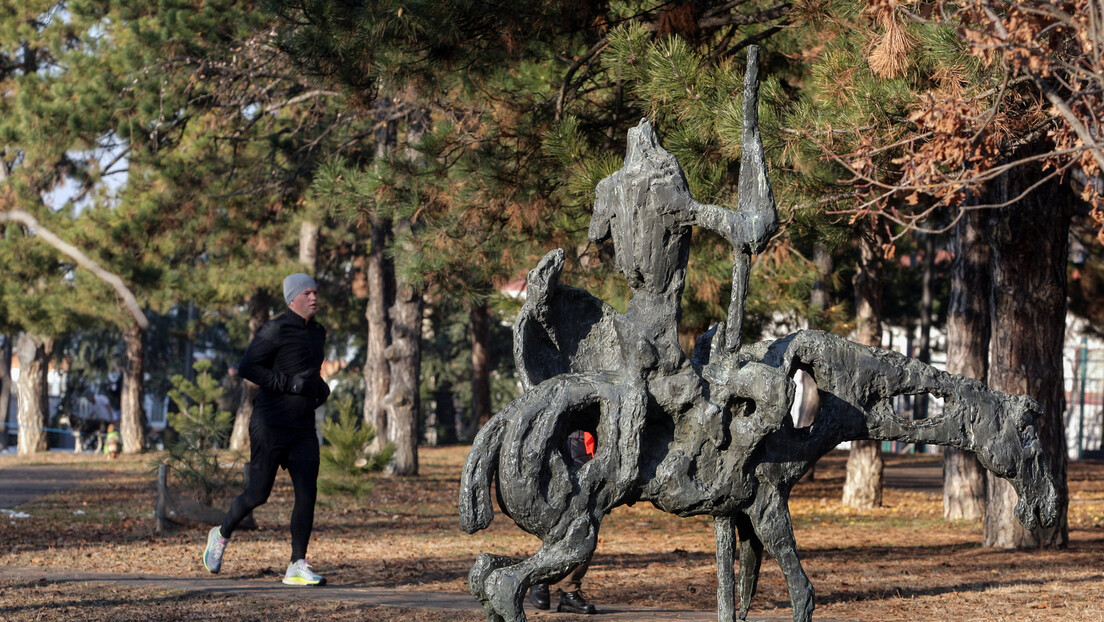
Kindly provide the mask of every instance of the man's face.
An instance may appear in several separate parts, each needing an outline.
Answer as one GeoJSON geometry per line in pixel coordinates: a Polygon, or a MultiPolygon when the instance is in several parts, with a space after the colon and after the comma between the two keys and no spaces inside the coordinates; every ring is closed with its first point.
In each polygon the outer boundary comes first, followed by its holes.
{"type": "Polygon", "coordinates": [[[292,301],[289,306],[291,310],[302,317],[306,320],[312,319],[317,312],[318,300],[318,292],[316,287],[309,287],[298,294],[292,301]]]}

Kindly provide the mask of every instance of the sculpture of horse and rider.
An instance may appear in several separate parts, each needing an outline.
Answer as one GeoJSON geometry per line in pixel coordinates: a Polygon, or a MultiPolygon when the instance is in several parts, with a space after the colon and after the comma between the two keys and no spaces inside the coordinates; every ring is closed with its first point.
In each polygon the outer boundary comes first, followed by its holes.
{"type": "Polygon", "coordinates": [[[563,251],[551,251],[528,276],[527,298],[514,327],[514,356],[524,393],[492,418],[479,433],[464,467],[459,504],[461,527],[470,533],[488,526],[493,516],[491,489],[496,480],[500,508],[521,527],[543,540],[538,552],[524,560],[481,553],[469,575],[469,589],[483,604],[489,622],[526,620],[521,604],[529,585],[558,581],[594,553],[602,518],[614,507],[644,500],[679,516],[713,515],[717,547],[719,620],[745,619],[755,590],[764,549],[779,563],[789,588],[795,622],[811,621],[814,590],[800,563],[787,504],[791,488],[819,458],[845,440],[892,440],[952,446],[976,453],[984,467],[1010,481],[1021,497],[1015,514],[1026,528],[1051,525],[1057,516],[1057,492],[1034,425],[1039,410],[1034,400],[993,391],[978,381],[942,372],[916,360],[817,331],[801,331],[771,342],[741,345],[740,335],[751,254],[761,252],[778,226],[758,125],[757,48],[749,49],[743,108],[744,139],[736,211],[693,201],[679,164],[661,145],[647,120],[630,131],[624,168],[599,183],[589,236],[594,242],[612,238],[617,266],[634,294],[623,315],[585,291],[562,285],[563,251]],[[677,329],[693,225],[716,231],[734,246],[733,292],[728,319],[700,337],[690,358],[678,344],[677,329]],[[795,428],[790,416],[799,368],[814,378],[822,404],[811,427],[795,428]],[[942,414],[917,422],[893,412],[893,397],[928,393],[946,401],[942,414]],[[593,459],[579,467],[564,453],[565,437],[580,429],[593,433],[598,443],[593,459]],[[734,568],[736,533],[740,538],[738,587],[734,568]]]}

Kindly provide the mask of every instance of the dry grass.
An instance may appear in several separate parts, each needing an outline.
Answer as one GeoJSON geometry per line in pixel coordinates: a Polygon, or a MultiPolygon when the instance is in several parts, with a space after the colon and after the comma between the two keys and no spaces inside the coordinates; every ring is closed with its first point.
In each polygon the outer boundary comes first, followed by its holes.
{"type": "MultiPolygon", "coordinates": [[[[858,620],[1058,621],[1104,620],[1104,464],[1084,462],[1071,465],[1071,546],[1065,551],[1000,551],[980,548],[980,525],[943,522],[938,493],[887,489],[883,509],[865,512],[844,510],[839,504],[844,457],[833,454],[818,464],[816,481],[798,485],[790,502],[803,563],[817,590],[817,617],[858,620]]],[[[322,498],[310,551],[313,564],[334,584],[466,592],[465,576],[477,552],[530,555],[539,543],[499,514],[490,528],[471,537],[458,530],[455,506],[460,469],[467,447],[421,450],[422,477],[382,479],[372,494],[361,503],[322,498]]],[[[40,460],[102,470],[102,474],[74,489],[44,497],[19,507],[31,518],[0,517],[0,565],[204,577],[198,558],[206,530],[185,527],[166,535],[153,534],[154,478],[146,467],[149,457],[108,462],[98,457],[51,454],[40,460]]],[[[586,587],[593,601],[710,610],[716,605],[713,536],[707,517],[680,519],[642,505],[617,509],[606,519],[586,587]]],[[[207,597],[122,589],[94,609],[106,617],[47,617],[43,619],[161,620],[148,614],[151,603],[175,599],[178,618],[217,619],[218,602],[235,599],[236,619],[411,619],[409,613],[328,603],[297,603],[293,616],[283,603],[252,602],[248,597],[207,597]]],[[[290,552],[286,526],[292,500],[290,482],[282,473],[269,503],[255,512],[262,529],[237,534],[228,549],[222,576],[234,578],[276,577],[290,552]]],[[[8,582],[0,583],[0,619],[32,619],[34,598],[79,606],[97,599],[72,585],[8,582]]],[[[780,570],[767,560],[752,614],[789,615],[788,599],[780,570]]],[[[473,614],[422,611],[416,619],[478,620],[473,614]]],[[[895,462],[931,462],[932,458],[892,457],[895,462]]],[[[25,462],[13,457],[0,457],[0,468],[25,462]]]]}

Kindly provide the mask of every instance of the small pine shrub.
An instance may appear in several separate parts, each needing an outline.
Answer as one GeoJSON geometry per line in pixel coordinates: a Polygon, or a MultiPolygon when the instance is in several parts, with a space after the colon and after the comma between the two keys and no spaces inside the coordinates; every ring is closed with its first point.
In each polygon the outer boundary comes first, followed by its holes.
{"type": "Polygon", "coordinates": [[[204,504],[211,505],[214,500],[241,486],[241,469],[236,464],[225,467],[220,464],[219,448],[225,446],[232,428],[234,415],[217,407],[223,390],[209,372],[211,361],[195,362],[196,378],[193,383],[177,373],[171,379],[173,388],[167,393],[180,410],[176,413],[170,413],[167,420],[175,433],[166,445],[166,452],[159,461],[168,466],[175,482],[182,488],[192,493],[204,504]]]}
{"type": "Polygon", "coordinates": [[[323,437],[327,444],[321,451],[322,475],[319,479],[319,489],[323,494],[345,496],[357,499],[364,497],[371,491],[372,483],[367,477],[369,473],[381,471],[390,461],[394,452],[394,446],[388,443],[380,453],[370,454],[366,451],[367,445],[377,436],[373,426],[363,423],[355,411],[352,398],[339,399],[335,405],[336,417],[325,420],[321,427],[323,437]]]}

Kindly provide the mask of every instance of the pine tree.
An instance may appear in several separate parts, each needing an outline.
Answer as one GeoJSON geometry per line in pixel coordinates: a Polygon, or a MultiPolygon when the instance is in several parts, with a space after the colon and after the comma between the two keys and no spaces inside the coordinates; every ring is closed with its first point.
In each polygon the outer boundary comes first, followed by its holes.
{"type": "Polygon", "coordinates": [[[377,433],[369,424],[363,423],[352,399],[343,399],[332,404],[336,414],[322,423],[321,432],[327,444],[321,451],[322,475],[319,480],[319,491],[325,494],[341,494],[360,499],[371,491],[372,485],[366,475],[383,470],[390,463],[394,449],[393,445],[385,444],[381,452],[367,451],[377,433]]]}
{"type": "MultiPolygon", "coordinates": [[[[586,68],[604,43],[610,23],[635,20],[665,27],[676,13],[635,3],[611,7],[601,3],[579,2],[476,4],[458,1],[429,5],[354,3],[308,2],[286,11],[282,41],[288,52],[325,83],[343,91],[351,108],[364,107],[379,93],[375,109],[401,119],[419,110],[427,113],[431,127],[418,142],[403,139],[409,134],[402,127],[376,141],[397,140],[390,157],[336,168],[322,177],[321,192],[363,212],[377,244],[423,249],[420,253],[380,251],[395,261],[395,274],[414,288],[429,288],[466,301],[477,328],[480,310],[498,284],[513,278],[554,244],[573,249],[583,248],[588,206],[562,201],[561,180],[551,178],[541,142],[549,123],[578,108],[618,142],[635,115],[614,113],[612,125],[606,110],[589,107],[597,101],[613,102],[615,90],[606,85],[580,90],[578,85],[595,78],[586,68]],[[416,216],[409,230],[387,226],[408,216],[416,216]],[[575,56],[565,68],[555,55],[566,49],[575,56]],[[406,154],[412,148],[424,155],[412,160],[406,154]]],[[[730,14],[731,7],[718,3],[710,8],[713,30],[748,21],[748,14],[730,14]]],[[[585,250],[572,258],[571,271],[589,259],[585,250]]],[[[366,377],[370,384],[377,374],[370,351],[366,377]]],[[[372,394],[383,388],[371,390],[365,408],[374,411],[372,394]]],[[[616,156],[602,161],[609,173],[616,156]]],[[[776,17],[753,15],[752,21],[772,20],[776,17]]],[[[382,317],[385,305],[368,312],[382,317]]],[[[473,352],[480,351],[477,330],[473,352]]],[[[388,287],[375,288],[384,297],[388,287]]],[[[623,289],[610,297],[625,297],[623,289]]]]}
{"type": "MultiPolygon", "coordinates": [[[[34,17],[30,23],[4,30],[23,60],[52,70],[35,71],[16,63],[5,63],[6,92],[19,95],[5,98],[3,181],[12,206],[32,210],[42,222],[85,251],[135,290],[145,308],[161,314],[194,300],[225,314],[262,289],[276,290],[282,277],[295,270],[292,259],[304,189],[334,127],[347,127],[319,105],[326,93],[305,92],[304,85],[280,65],[280,54],[266,43],[267,24],[251,4],[183,1],[169,3],[41,3],[25,9],[34,17]],[[43,193],[63,185],[73,186],[75,196],[55,214],[42,207],[43,193]]],[[[119,328],[126,346],[123,409],[124,451],[140,451],[144,440],[141,408],[145,329],[131,324],[102,285],[76,288],[82,303],[70,305],[119,328]]],[[[355,143],[356,127],[334,133],[333,142],[355,143]]],[[[76,284],[86,282],[78,269],[76,284]]]]}
{"type": "Polygon", "coordinates": [[[196,493],[199,500],[210,507],[216,498],[240,483],[239,469],[222,467],[219,449],[226,446],[233,422],[233,413],[218,409],[218,401],[223,392],[218,382],[210,373],[211,361],[204,360],[194,363],[196,375],[194,382],[178,374],[172,377],[173,388],[168,394],[178,407],[178,412],[169,415],[169,423],[174,433],[174,439],[166,443],[166,453],[161,461],[169,467],[186,488],[196,493]]]}

